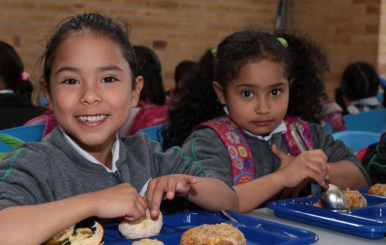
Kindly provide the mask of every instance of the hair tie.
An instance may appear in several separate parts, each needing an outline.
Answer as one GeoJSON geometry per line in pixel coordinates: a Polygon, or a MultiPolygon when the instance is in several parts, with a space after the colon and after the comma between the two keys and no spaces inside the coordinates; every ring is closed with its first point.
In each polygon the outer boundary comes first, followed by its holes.
{"type": "Polygon", "coordinates": [[[217,49],[212,49],[211,52],[214,57],[216,57],[217,53],[217,49]]]}
{"type": "Polygon", "coordinates": [[[280,37],[277,37],[277,39],[286,49],[288,47],[288,43],[287,42],[284,38],[280,37]]]}
{"type": "Polygon", "coordinates": [[[24,72],[21,73],[21,79],[22,81],[26,81],[30,78],[30,74],[29,73],[24,71],[24,72]]]}

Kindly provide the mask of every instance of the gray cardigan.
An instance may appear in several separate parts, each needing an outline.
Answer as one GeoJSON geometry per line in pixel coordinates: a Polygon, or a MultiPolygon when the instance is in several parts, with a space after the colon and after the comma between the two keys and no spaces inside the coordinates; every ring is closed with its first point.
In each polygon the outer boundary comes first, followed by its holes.
{"type": "Polygon", "coordinates": [[[150,178],[176,173],[180,173],[198,176],[204,175],[223,179],[219,174],[211,175],[211,173],[216,173],[219,166],[209,164],[204,167],[196,163],[192,163],[189,158],[184,157],[180,148],[173,148],[163,153],[159,144],[152,142],[146,134],[141,133],[120,140],[120,155],[117,164],[118,171],[110,174],[103,166],[90,162],[77,153],[64,137],[58,127],[40,142],[29,142],[22,145],[11,153],[7,158],[0,162],[0,210],[8,206],[29,205],[55,201],[76,195],[101,190],[125,182],[129,183],[139,191],[150,178]]]}
{"type": "MultiPolygon", "coordinates": [[[[215,174],[219,176],[224,180],[224,176],[226,176],[225,181],[229,186],[233,185],[231,159],[227,149],[221,139],[213,129],[209,128],[203,128],[193,132],[184,143],[182,147],[185,155],[191,158],[202,165],[209,164],[223,166],[221,169],[217,169],[215,174]]],[[[255,163],[255,174],[256,178],[261,177],[276,171],[280,165],[280,160],[271,151],[271,145],[275,144],[278,148],[287,153],[288,151],[282,136],[279,132],[273,135],[269,141],[261,140],[250,135],[244,134],[246,138],[252,154],[253,159],[255,163]]],[[[320,126],[316,124],[310,124],[310,128],[313,139],[313,149],[322,149],[328,157],[328,162],[331,163],[346,160],[357,166],[361,170],[369,184],[371,183],[369,176],[363,167],[359,162],[357,157],[339,140],[335,141],[331,135],[327,134],[325,130],[320,126]]]]}

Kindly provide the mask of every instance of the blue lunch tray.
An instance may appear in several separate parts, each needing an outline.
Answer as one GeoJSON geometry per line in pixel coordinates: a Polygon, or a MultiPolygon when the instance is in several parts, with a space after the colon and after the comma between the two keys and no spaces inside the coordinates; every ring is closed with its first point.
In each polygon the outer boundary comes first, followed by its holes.
{"type": "Polygon", "coordinates": [[[349,210],[348,212],[335,212],[331,210],[321,208],[312,206],[312,204],[318,201],[319,196],[274,201],[269,204],[268,208],[274,211],[275,216],[307,224],[321,227],[336,231],[370,239],[379,239],[383,238],[386,232],[386,197],[384,197],[367,194],[368,188],[359,189],[359,190],[367,200],[367,207],[349,210]]]}
{"type": "MultiPolygon", "coordinates": [[[[212,213],[204,211],[196,211],[194,212],[187,212],[170,215],[164,215],[163,220],[163,226],[159,235],[151,237],[151,239],[156,239],[163,242],[166,245],[179,245],[182,233],[187,230],[203,224],[209,224],[230,223],[240,230],[244,235],[247,241],[247,245],[263,245],[267,244],[296,245],[310,244],[318,241],[318,236],[312,232],[275,223],[231,212],[228,212],[237,219],[239,223],[232,222],[227,219],[220,213],[212,213]]],[[[105,245],[128,245],[140,239],[126,239],[119,233],[118,224],[104,225],[104,239],[105,245]]]]}

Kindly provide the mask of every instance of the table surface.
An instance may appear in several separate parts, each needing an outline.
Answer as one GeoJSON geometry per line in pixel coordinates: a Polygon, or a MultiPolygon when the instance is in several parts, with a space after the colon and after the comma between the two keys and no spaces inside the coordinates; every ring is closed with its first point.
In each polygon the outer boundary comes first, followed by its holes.
{"type": "Polygon", "coordinates": [[[319,237],[319,241],[313,244],[322,245],[329,245],[342,244],[355,245],[372,244],[381,244],[386,245],[386,236],[381,239],[368,239],[355,236],[343,233],[330,230],[323,228],[305,224],[277,217],[274,215],[273,211],[266,208],[260,208],[262,209],[257,209],[247,214],[247,215],[258,218],[278,223],[298,228],[310,231],[316,233],[319,237]]]}

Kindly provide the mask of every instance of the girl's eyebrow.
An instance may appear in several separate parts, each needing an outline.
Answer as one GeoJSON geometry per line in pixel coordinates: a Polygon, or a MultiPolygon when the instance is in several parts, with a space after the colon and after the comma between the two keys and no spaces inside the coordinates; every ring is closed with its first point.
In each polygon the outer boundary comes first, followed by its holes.
{"type": "MultiPolygon", "coordinates": [[[[80,69],[79,68],[64,66],[57,70],[55,74],[56,75],[61,72],[68,71],[79,73],[80,71],[80,69]]],[[[113,65],[109,66],[99,67],[98,70],[101,71],[109,71],[114,70],[123,72],[123,70],[117,66],[113,65]]]]}
{"type": "Polygon", "coordinates": [[[107,71],[114,70],[123,72],[123,70],[117,66],[113,65],[109,66],[107,66],[98,68],[98,70],[103,71],[107,71]]]}
{"type": "MultiPolygon", "coordinates": [[[[251,88],[257,86],[254,84],[244,83],[246,84],[239,84],[235,86],[238,87],[247,87],[251,88]]],[[[277,87],[284,86],[288,83],[283,82],[279,82],[279,83],[269,85],[269,87],[277,87]]]]}
{"type": "Polygon", "coordinates": [[[65,67],[62,67],[55,72],[55,76],[56,75],[61,72],[68,71],[77,72],[78,74],[79,70],[78,68],[63,66],[65,67]]]}
{"type": "Polygon", "coordinates": [[[269,87],[278,87],[287,85],[288,84],[284,82],[280,82],[275,84],[269,85],[269,87]]]}

